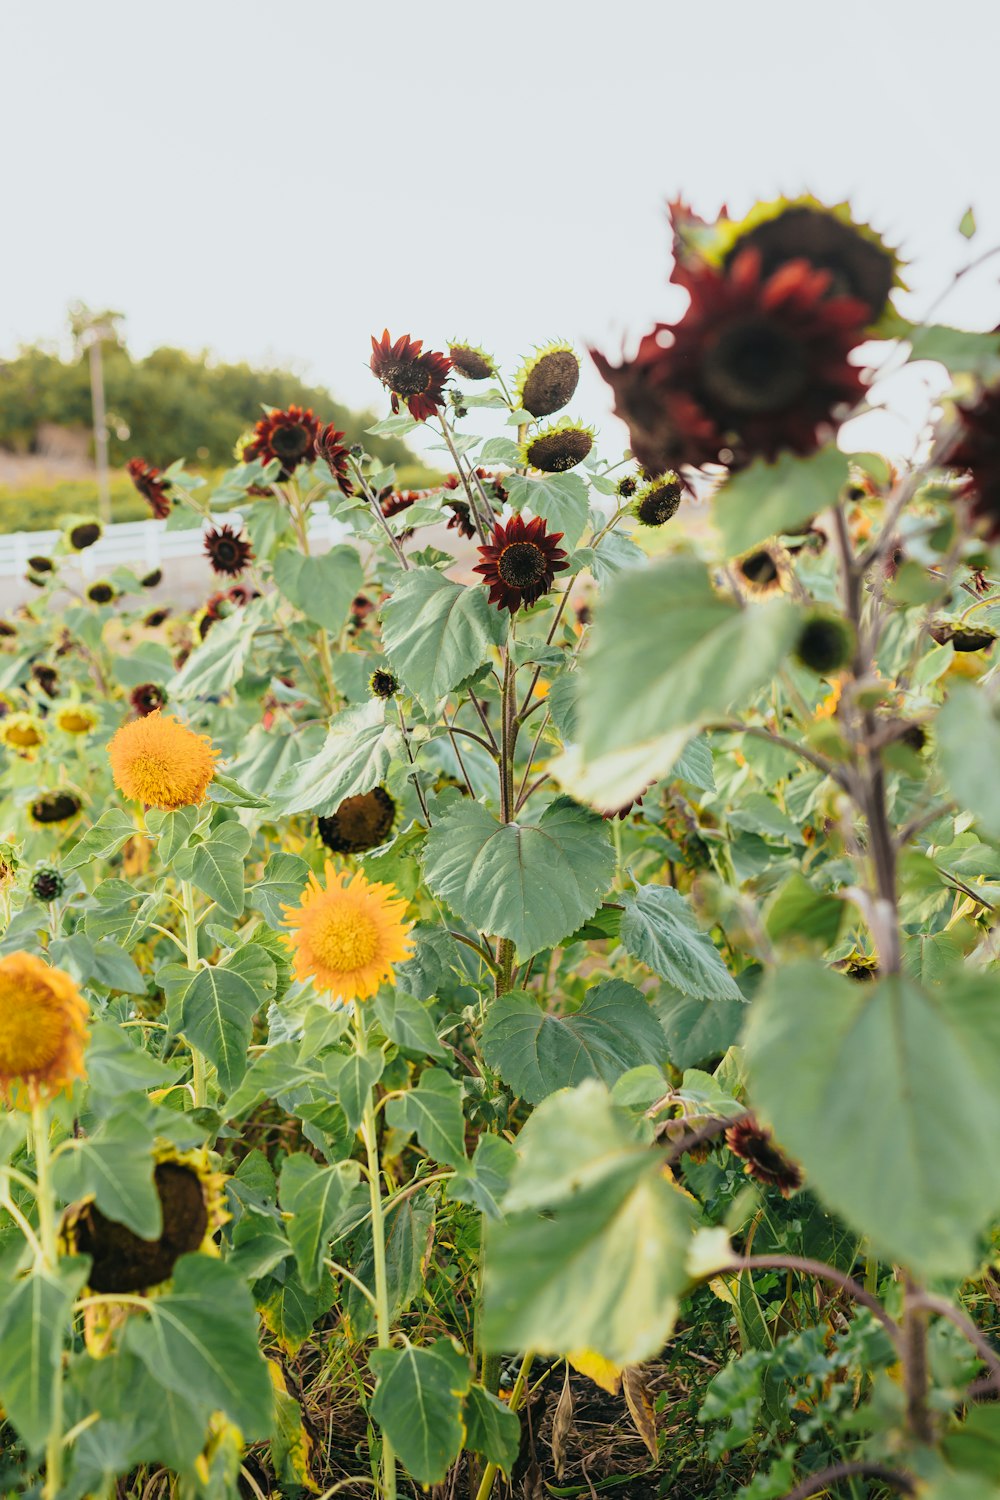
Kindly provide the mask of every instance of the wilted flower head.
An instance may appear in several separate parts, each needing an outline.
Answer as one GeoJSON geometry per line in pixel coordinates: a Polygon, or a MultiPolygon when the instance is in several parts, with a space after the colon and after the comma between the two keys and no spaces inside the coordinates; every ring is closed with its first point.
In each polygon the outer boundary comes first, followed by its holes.
{"type": "Polygon", "coordinates": [[[391,393],[393,412],[398,412],[400,401],[405,402],[414,420],[423,421],[435,414],[443,399],[445,382],[451,366],[451,359],[438,352],[422,352],[423,340],[410,340],[409,335],[402,335],[394,344],[385,329],[381,341],[372,336],[372,353],[370,366],[373,373],[391,393]]]}
{"type": "Polygon", "coordinates": [[[238,576],[253,558],[252,548],[249,542],[238,534],[233,527],[224,524],[218,528],[206,531],[204,538],[204,551],[216,573],[221,575],[238,576]]]}
{"type": "Polygon", "coordinates": [[[675,471],[668,470],[661,475],[646,482],[636,495],[631,508],[632,513],[642,526],[655,528],[662,526],[674,516],[679,508],[684,491],[683,482],[675,471]]]}
{"type": "Polygon", "coordinates": [[[167,519],[171,510],[170,481],[164,478],[159,469],[140,458],[132,458],[127,465],[127,470],[137,491],[144,497],[149,505],[153,516],[158,519],[167,519]]]}
{"type": "Polygon", "coordinates": [[[785,1198],[802,1187],[803,1177],[800,1167],[788,1158],[775,1141],[769,1130],[759,1124],[752,1115],[736,1122],[726,1131],[725,1140],[730,1150],[745,1161],[744,1173],[760,1182],[777,1187],[785,1198]]]}
{"type": "Polygon", "coordinates": [[[162,582],[163,574],[162,569],[157,568],[152,571],[140,579],[141,587],[150,589],[156,587],[162,582]]]}
{"type": "Polygon", "coordinates": [[[544,519],[537,517],[527,522],[519,515],[515,515],[505,524],[496,524],[488,545],[478,548],[480,560],[474,569],[489,587],[489,600],[500,609],[507,609],[512,615],[523,605],[532,605],[552,587],[555,573],[567,569],[566,552],[557,545],[564,535],[560,532],[549,534],[544,519]]]}
{"type": "Polygon", "coordinates": [[[66,534],[70,546],[77,551],[83,551],[95,544],[100,538],[102,534],[102,526],[95,520],[89,520],[72,525],[66,534]]]}
{"type": "Polygon", "coordinates": [[[115,597],[115,591],[112,585],[106,580],[98,580],[87,588],[87,596],[91,601],[99,605],[104,605],[113,601],[115,597]]]}
{"type": "Polygon", "coordinates": [[[148,682],[137,685],[130,694],[129,701],[134,710],[142,717],[146,717],[164,707],[167,701],[167,694],[165,689],[159,684],[148,682]]]}
{"type": "Polygon", "coordinates": [[[29,805],[29,818],[36,826],[55,825],[69,821],[80,813],[82,805],[80,797],[74,793],[62,790],[43,793],[29,805]]]}
{"type": "Polygon", "coordinates": [[[988,626],[967,624],[963,621],[934,620],[928,628],[928,632],[934,641],[940,645],[951,644],[955,651],[961,653],[970,653],[990,650],[997,638],[997,632],[988,626]]]}
{"type": "Polygon", "coordinates": [[[523,464],[547,473],[561,473],[573,468],[587,458],[593,446],[594,433],[591,428],[567,418],[540,430],[521,445],[520,457],[523,464]]]}
{"type": "Polygon", "coordinates": [[[54,563],[52,559],[45,556],[35,555],[28,558],[28,565],[35,573],[44,574],[54,571],[54,563]]]}
{"type": "Polygon", "coordinates": [[[389,793],[380,785],[370,791],[345,799],[331,815],[318,818],[317,827],[321,840],[331,852],[343,854],[357,854],[378,847],[388,839],[395,821],[396,805],[389,793]]]}
{"type": "Polygon", "coordinates": [[[330,469],[334,480],[343,494],[347,497],[354,492],[348,469],[350,450],[343,442],[346,434],[338,430],[332,422],[320,428],[315,444],[317,456],[325,461],[330,469]]]}
{"type": "Polygon", "coordinates": [[[572,398],[577,388],[580,372],[580,360],[569,343],[554,342],[544,347],[525,362],[518,374],[515,389],[515,400],[519,406],[537,418],[551,415],[563,408],[572,398]]]}

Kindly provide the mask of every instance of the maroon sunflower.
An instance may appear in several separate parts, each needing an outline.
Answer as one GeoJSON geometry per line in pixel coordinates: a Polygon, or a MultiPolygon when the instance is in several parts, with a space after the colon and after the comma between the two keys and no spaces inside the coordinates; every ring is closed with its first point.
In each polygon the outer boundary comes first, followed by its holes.
{"type": "Polygon", "coordinates": [[[860,371],[848,363],[848,355],[862,340],[870,311],[860,299],[829,295],[830,273],[816,269],[803,260],[789,261],[768,278],[762,276],[760,251],[746,248],[724,270],[702,263],[688,266],[684,280],[692,301],[680,323],[658,326],[642,340],[636,358],[614,369],[603,355],[594,353],[595,362],[615,393],[616,411],[629,425],[632,451],[643,467],[655,473],[685,463],[697,466],[718,461],[739,468],[758,455],[771,461],[784,450],[808,455],[832,429],[838,410],[856,401],[862,388],[860,371]]]}
{"type": "Polygon", "coordinates": [[[508,609],[512,615],[523,605],[532,605],[552,587],[555,573],[567,569],[566,552],[558,546],[563,533],[548,534],[545,520],[539,516],[527,522],[518,514],[505,524],[497,523],[489,544],[478,549],[481,560],[474,568],[489,586],[489,600],[500,609],[508,609]]]}
{"type": "Polygon", "coordinates": [[[320,424],[312,409],[293,405],[286,409],[272,409],[256,423],[251,440],[244,449],[244,463],[255,458],[266,464],[276,459],[282,465],[278,479],[289,480],[300,463],[312,461],[316,455],[316,446],[320,431],[320,424]]]}
{"type": "Polygon", "coordinates": [[[972,518],[980,526],[989,541],[1000,539],[1000,384],[984,391],[973,405],[959,408],[961,427],[958,442],[948,462],[950,467],[965,472],[968,476],[963,493],[968,502],[972,518]]]}
{"type": "Polygon", "coordinates": [[[148,682],[139,685],[133,689],[130,695],[130,702],[136,713],[143,718],[163,708],[167,701],[167,695],[163,687],[158,684],[148,682]]]}
{"type": "Polygon", "coordinates": [[[445,382],[451,367],[451,359],[437,351],[422,352],[422,340],[411,340],[407,334],[392,343],[387,329],[379,342],[373,335],[370,367],[373,373],[391,393],[393,413],[398,412],[400,401],[405,402],[414,420],[422,421],[434,415],[442,402],[445,382]]]}
{"type": "Polygon", "coordinates": [[[785,1198],[802,1186],[803,1174],[798,1165],[789,1159],[777,1144],[770,1132],[751,1115],[734,1123],[726,1132],[725,1141],[730,1150],[744,1161],[744,1172],[755,1180],[777,1187],[785,1198]]]}
{"type": "Polygon", "coordinates": [[[326,462],[336,483],[343,494],[348,497],[354,492],[348,472],[349,447],[343,443],[346,433],[337,429],[333,423],[328,423],[320,429],[315,441],[316,454],[326,462]]]}
{"type": "Polygon", "coordinates": [[[455,499],[444,501],[445,506],[451,513],[447,522],[447,529],[454,529],[463,537],[470,539],[476,536],[476,531],[469,504],[465,501],[455,499]]]}
{"type": "Polygon", "coordinates": [[[140,458],[132,458],[127,465],[127,470],[136,489],[147,501],[155,518],[164,519],[170,514],[172,501],[169,494],[170,482],[164,479],[158,469],[140,458]]]}
{"type": "Polygon", "coordinates": [[[228,524],[221,527],[207,531],[204,538],[204,552],[210,561],[213,571],[221,575],[236,577],[242,572],[251,560],[253,555],[250,543],[243,538],[228,524]]]}

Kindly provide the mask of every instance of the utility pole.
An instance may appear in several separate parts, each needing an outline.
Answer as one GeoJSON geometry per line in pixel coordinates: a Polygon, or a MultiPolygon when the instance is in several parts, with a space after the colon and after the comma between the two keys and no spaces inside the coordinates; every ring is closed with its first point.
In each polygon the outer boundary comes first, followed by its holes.
{"type": "Polygon", "coordinates": [[[70,309],[70,327],[78,353],[88,350],[99,513],[101,523],[108,524],[111,519],[111,506],[107,427],[102,350],[105,341],[116,343],[120,342],[119,325],[124,314],[110,310],[95,313],[83,303],[76,303],[70,309]]]}

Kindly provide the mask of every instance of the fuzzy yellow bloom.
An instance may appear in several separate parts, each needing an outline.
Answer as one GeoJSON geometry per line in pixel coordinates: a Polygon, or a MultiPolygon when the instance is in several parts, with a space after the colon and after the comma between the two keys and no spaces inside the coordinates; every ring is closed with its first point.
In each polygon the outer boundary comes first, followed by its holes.
{"type": "Polygon", "coordinates": [[[42,725],[30,714],[23,712],[15,712],[0,719],[0,740],[9,748],[24,756],[28,756],[44,742],[45,734],[42,725]]]}
{"type": "Polygon", "coordinates": [[[85,1023],[89,1009],[71,977],[29,953],[18,950],[0,959],[0,1088],[6,1098],[20,1097],[23,1088],[29,1097],[50,1098],[84,1076],[83,1053],[87,1038],[85,1023]]]}
{"type": "Polygon", "coordinates": [[[90,733],[98,724],[98,714],[94,709],[80,703],[67,703],[58,708],[55,715],[56,726],[62,732],[73,735],[82,735],[90,733]]]}
{"type": "Polygon", "coordinates": [[[362,1000],[376,993],[381,983],[392,979],[394,964],[406,961],[412,950],[411,925],[401,920],[406,904],[392,885],[368,881],[363,874],[340,873],[329,860],[325,867],[325,885],[312,873],[299,907],[284,907],[291,934],[285,939],[292,953],[295,976],[342,1000],[362,1000]]]}
{"type": "Polygon", "coordinates": [[[214,773],[217,753],[208,738],[197,733],[171,715],[164,715],[158,710],[146,717],[127,722],[117,730],[108,747],[114,782],[126,797],[164,811],[169,811],[203,802],[214,773]]]}

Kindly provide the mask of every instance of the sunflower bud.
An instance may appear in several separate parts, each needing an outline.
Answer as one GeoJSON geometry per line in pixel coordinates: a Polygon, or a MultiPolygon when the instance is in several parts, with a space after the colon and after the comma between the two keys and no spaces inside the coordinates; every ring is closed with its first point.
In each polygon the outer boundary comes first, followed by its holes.
{"type": "Polygon", "coordinates": [[[399,690],[400,684],[397,678],[390,672],[384,669],[378,668],[372,674],[369,681],[370,692],[374,697],[386,700],[391,699],[399,690]]]}
{"type": "Polygon", "coordinates": [[[32,895],[41,902],[50,903],[58,899],[65,893],[65,881],[63,875],[55,867],[47,865],[38,865],[32,874],[30,881],[30,890],[32,895]]]}

